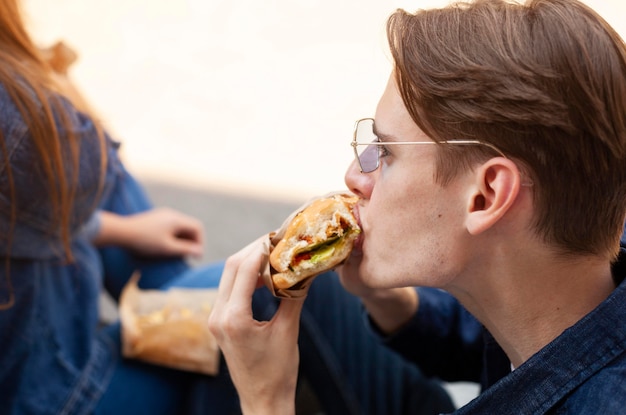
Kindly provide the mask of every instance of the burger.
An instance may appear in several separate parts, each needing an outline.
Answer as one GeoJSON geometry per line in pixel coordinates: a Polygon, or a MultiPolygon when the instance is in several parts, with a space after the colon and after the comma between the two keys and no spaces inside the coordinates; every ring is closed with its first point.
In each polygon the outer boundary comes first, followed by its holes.
{"type": "Polygon", "coordinates": [[[353,212],[354,207],[358,200],[357,196],[344,194],[337,194],[316,199],[294,216],[285,229],[284,235],[270,253],[269,261],[273,271],[271,277],[275,289],[285,289],[295,287],[301,282],[333,268],[345,261],[352,251],[354,243],[361,231],[353,212]]]}

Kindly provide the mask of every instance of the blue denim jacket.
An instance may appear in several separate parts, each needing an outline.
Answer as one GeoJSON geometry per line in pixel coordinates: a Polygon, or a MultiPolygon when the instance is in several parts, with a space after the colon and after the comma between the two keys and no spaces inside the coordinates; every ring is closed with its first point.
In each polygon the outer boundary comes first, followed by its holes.
{"type": "Polygon", "coordinates": [[[626,252],[623,248],[619,259],[613,268],[614,278],[619,284],[611,296],[585,317],[558,337],[511,373],[509,361],[502,350],[482,327],[454,298],[440,290],[418,289],[420,297],[420,308],[414,319],[400,332],[384,340],[388,345],[418,364],[427,374],[449,380],[467,380],[481,383],[484,389],[479,396],[454,414],[613,414],[626,413],[626,281],[626,252]]]}
{"type": "MultiPolygon", "coordinates": [[[[67,110],[81,143],[79,184],[72,220],[73,242],[71,248],[76,261],[68,265],[60,248],[59,235],[49,230],[53,212],[47,198],[47,184],[34,158],[35,151],[28,129],[4,87],[0,85],[0,126],[6,145],[6,149],[0,149],[0,228],[0,250],[2,257],[0,267],[0,304],[9,307],[0,310],[0,414],[89,414],[108,383],[117,353],[110,341],[98,334],[98,304],[103,281],[100,259],[83,228],[98,206],[101,151],[93,123],[66,103],[67,110]],[[16,192],[15,199],[10,201],[4,155],[10,158],[16,192]],[[16,204],[17,220],[10,243],[5,238],[10,227],[10,203],[16,204]]],[[[114,175],[120,164],[116,154],[116,144],[107,139],[109,156],[107,176],[114,175]]]]}

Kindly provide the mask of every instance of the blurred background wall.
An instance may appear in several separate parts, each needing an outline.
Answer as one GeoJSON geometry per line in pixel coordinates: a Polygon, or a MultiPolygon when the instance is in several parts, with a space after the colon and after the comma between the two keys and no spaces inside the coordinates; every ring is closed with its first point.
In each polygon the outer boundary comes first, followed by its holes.
{"type": "MultiPolygon", "coordinates": [[[[140,177],[199,188],[299,201],[314,195],[343,187],[343,173],[353,158],[350,142],[354,119],[372,115],[391,69],[383,26],[387,16],[400,6],[409,10],[446,4],[443,0],[170,0],[23,0],[29,26],[37,41],[43,46],[62,39],[79,53],[79,59],[69,73],[91,102],[116,138],[122,141],[125,160],[130,168],[140,177]]],[[[590,4],[622,32],[626,3],[619,1],[588,0],[590,4]]]]}

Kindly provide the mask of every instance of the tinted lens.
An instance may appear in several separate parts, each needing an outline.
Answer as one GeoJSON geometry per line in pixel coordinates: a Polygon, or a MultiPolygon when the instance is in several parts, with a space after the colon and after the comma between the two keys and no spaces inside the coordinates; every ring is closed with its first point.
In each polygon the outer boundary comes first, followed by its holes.
{"type": "MultiPolygon", "coordinates": [[[[358,156],[361,168],[364,173],[372,172],[378,168],[379,158],[379,151],[378,146],[372,145],[363,145],[357,147],[358,156]]],[[[373,131],[373,120],[369,119],[363,119],[357,124],[356,139],[358,143],[369,143],[379,141],[373,131]]]]}
{"type": "Polygon", "coordinates": [[[368,145],[364,146],[361,146],[361,150],[359,152],[359,159],[361,170],[365,173],[370,173],[378,168],[379,156],[378,158],[379,152],[378,146],[374,145],[368,145]]]}

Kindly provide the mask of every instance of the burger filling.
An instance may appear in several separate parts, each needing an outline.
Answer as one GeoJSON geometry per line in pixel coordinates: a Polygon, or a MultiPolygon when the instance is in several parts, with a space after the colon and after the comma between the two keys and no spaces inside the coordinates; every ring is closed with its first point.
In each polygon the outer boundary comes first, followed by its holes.
{"type": "Polygon", "coordinates": [[[333,229],[329,227],[326,231],[327,238],[323,241],[318,243],[313,243],[312,237],[308,236],[300,236],[300,240],[305,241],[308,245],[304,247],[301,251],[295,254],[288,268],[293,272],[297,266],[303,269],[310,268],[321,262],[325,261],[331,257],[337,249],[342,249],[347,236],[353,232],[360,232],[359,228],[352,228],[349,222],[343,217],[338,217],[339,227],[333,229]]]}
{"type": "Polygon", "coordinates": [[[305,268],[313,266],[330,258],[336,250],[340,248],[345,241],[345,236],[347,236],[350,231],[346,232],[341,235],[336,234],[323,242],[306,247],[304,250],[295,255],[289,267],[289,268],[293,272],[295,267],[300,266],[305,268]],[[308,264],[302,264],[305,260],[308,264]]]}

